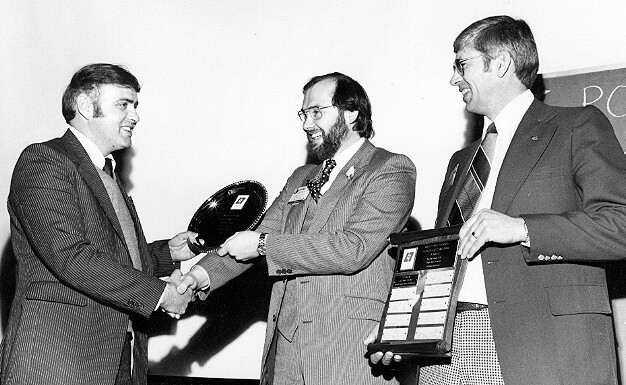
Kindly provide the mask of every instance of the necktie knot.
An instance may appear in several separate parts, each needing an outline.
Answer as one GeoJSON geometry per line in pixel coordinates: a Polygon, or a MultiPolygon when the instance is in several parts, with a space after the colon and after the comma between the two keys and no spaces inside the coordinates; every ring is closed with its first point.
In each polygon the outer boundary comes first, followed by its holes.
{"type": "Polygon", "coordinates": [[[495,152],[495,147],[497,136],[497,131],[494,123],[491,123],[488,127],[484,138],[481,144],[480,151],[482,151],[489,162],[490,165],[493,159],[495,152]]]}
{"type": "Polygon", "coordinates": [[[103,168],[103,170],[109,177],[113,178],[113,172],[112,159],[107,157],[106,159],[105,157],[105,164],[103,168]]]}
{"type": "Polygon", "coordinates": [[[307,186],[314,200],[317,202],[321,195],[321,189],[323,185],[327,182],[332,171],[336,165],[336,161],[333,159],[328,159],[324,161],[324,166],[319,176],[311,180],[307,181],[307,186]]]}

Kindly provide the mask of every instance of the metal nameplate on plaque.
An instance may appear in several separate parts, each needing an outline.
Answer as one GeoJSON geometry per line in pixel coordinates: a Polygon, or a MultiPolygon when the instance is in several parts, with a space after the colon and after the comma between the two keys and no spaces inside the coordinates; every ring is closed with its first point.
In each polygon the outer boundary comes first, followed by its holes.
{"type": "Polygon", "coordinates": [[[452,227],[430,230],[399,233],[395,233],[390,236],[390,243],[397,248],[397,259],[389,295],[382,317],[376,342],[368,346],[369,353],[390,351],[396,354],[427,357],[451,357],[452,335],[458,295],[462,282],[467,262],[456,256],[460,225],[452,227]]]}
{"type": "Polygon", "coordinates": [[[205,201],[198,209],[191,220],[188,230],[198,233],[198,239],[204,240],[202,244],[198,241],[188,243],[191,250],[197,253],[207,252],[217,249],[222,243],[236,232],[252,229],[260,220],[264,212],[267,202],[267,191],[261,183],[254,181],[248,180],[234,183],[222,188],[205,201]]]}

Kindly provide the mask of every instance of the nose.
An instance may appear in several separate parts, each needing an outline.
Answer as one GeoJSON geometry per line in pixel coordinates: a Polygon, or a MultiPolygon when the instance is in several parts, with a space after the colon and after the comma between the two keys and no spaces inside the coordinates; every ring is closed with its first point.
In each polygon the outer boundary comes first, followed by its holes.
{"type": "Polygon", "coordinates": [[[462,78],[458,71],[453,66],[453,74],[450,80],[450,84],[453,86],[455,86],[460,82],[462,78]]]}
{"type": "Polygon", "coordinates": [[[128,118],[135,123],[135,124],[139,122],[140,118],[135,108],[131,108],[129,114],[128,113],[128,118]]]}
{"type": "Polygon", "coordinates": [[[303,126],[303,130],[306,131],[313,129],[315,126],[313,118],[311,117],[309,113],[306,113],[305,120],[302,122],[303,126]]]}

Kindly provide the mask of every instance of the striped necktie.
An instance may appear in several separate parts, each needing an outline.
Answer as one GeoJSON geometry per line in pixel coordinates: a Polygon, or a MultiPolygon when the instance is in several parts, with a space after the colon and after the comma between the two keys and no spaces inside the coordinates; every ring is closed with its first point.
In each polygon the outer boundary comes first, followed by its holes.
{"type": "Polygon", "coordinates": [[[336,165],[336,161],[333,159],[327,159],[322,170],[320,175],[312,180],[308,180],[306,184],[314,200],[317,202],[321,195],[320,191],[323,185],[327,182],[332,171],[336,165]]]}
{"type": "Polygon", "coordinates": [[[448,219],[448,225],[451,226],[464,223],[473,213],[480,200],[481,194],[488,180],[491,168],[491,164],[494,155],[497,136],[497,131],[495,126],[492,122],[488,128],[485,137],[475,155],[470,168],[466,176],[461,189],[448,219]]]}

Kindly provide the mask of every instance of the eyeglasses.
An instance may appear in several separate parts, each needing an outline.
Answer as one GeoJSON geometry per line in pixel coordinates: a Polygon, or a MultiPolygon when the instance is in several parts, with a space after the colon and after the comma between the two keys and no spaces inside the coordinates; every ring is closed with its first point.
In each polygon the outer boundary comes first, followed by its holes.
{"type": "Polygon", "coordinates": [[[307,115],[312,116],[310,117],[314,120],[319,120],[323,115],[321,110],[328,108],[334,107],[336,106],[331,105],[329,106],[320,107],[318,106],[314,106],[306,109],[302,109],[298,111],[298,115],[301,121],[304,122],[306,121],[307,115]]]}
{"type": "Polygon", "coordinates": [[[455,59],[453,65],[453,71],[454,71],[458,72],[460,76],[464,76],[465,64],[468,61],[477,58],[481,57],[486,56],[488,56],[484,54],[480,54],[480,55],[469,58],[463,59],[455,59]]]}

